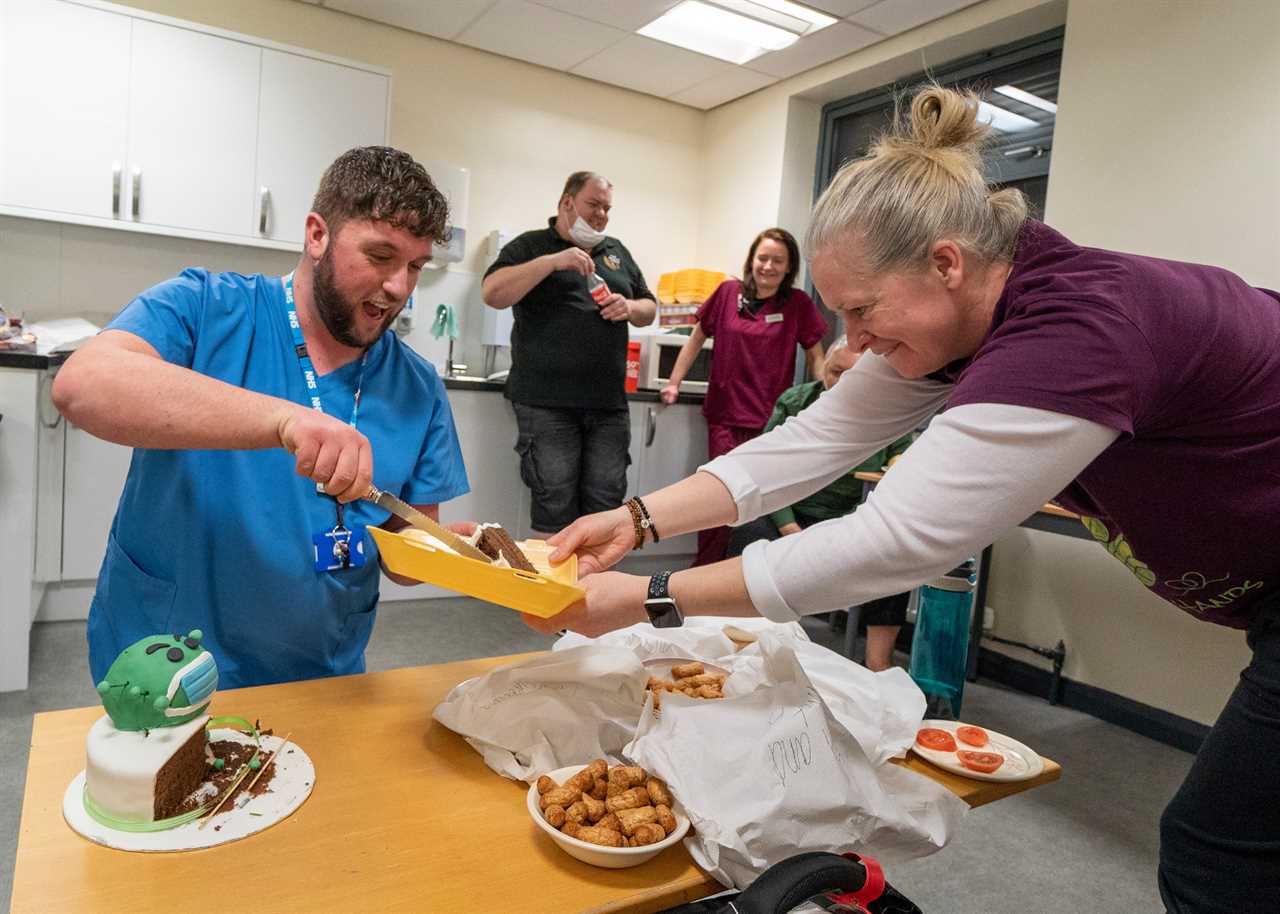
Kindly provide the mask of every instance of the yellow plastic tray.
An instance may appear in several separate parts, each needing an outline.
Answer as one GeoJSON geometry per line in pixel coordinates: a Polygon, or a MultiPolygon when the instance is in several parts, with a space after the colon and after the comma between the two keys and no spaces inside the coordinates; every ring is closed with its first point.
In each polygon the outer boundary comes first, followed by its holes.
{"type": "Polygon", "coordinates": [[[577,586],[577,559],[574,555],[561,564],[553,566],[546,560],[553,549],[540,540],[528,540],[518,544],[539,573],[499,567],[444,551],[406,536],[370,526],[368,530],[374,537],[385,565],[391,572],[544,618],[554,616],[585,596],[584,591],[577,586]]]}

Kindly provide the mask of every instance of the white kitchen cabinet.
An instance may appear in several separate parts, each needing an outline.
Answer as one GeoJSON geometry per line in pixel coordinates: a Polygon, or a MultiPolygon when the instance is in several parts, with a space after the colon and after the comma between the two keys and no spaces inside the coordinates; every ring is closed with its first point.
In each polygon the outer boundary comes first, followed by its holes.
{"type": "Polygon", "coordinates": [[[387,141],[390,74],[385,70],[113,4],[64,0],[0,0],[0,213],[151,233],[295,250],[322,170],[343,150],[387,141]]]}
{"type": "Polygon", "coordinates": [[[257,167],[253,201],[254,223],[252,230],[262,237],[302,244],[304,223],[323,172],[338,155],[352,147],[383,144],[387,133],[389,76],[272,49],[263,49],[257,137],[257,167]]]}
{"type": "Polygon", "coordinates": [[[138,222],[228,235],[249,234],[253,223],[252,189],[256,154],[257,102],[262,52],[260,47],[183,28],[137,19],[133,25],[130,89],[129,144],[127,167],[131,218],[138,222]]]}
{"type": "Polygon", "coordinates": [[[131,461],[133,450],[95,437],[66,422],[64,468],[61,580],[66,581],[96,580],[106,549],[108,536],[131,461]]]}
{"type": "Polygon", "coordinates": [[[58,213],[113,219],[123,214],[124,202],[121,197],[127,134],[131,17],[54,0],[0,0],[0,202],[58,213]]]}
{"type": "MultiPolygon", "coordinates": [[[[632,464],[628,472],[628,495],[643,495],[688,477],[707,461],[707,429],[698,404],[678,404],[666,406],[659,403],[633,402],[629,403],[632,428],[631,456],[632,464]]],[[[670,538],[664,537],[659,543],[646,545],[643,554],[693,554],[697,552],[696,533],[670,538]]]]}

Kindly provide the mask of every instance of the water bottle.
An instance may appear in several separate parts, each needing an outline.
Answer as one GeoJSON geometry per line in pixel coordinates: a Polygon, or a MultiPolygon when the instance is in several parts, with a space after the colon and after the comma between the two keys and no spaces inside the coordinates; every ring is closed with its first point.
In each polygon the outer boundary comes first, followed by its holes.
{"type": "Polygon", "coordinates": [[[601,306],[611,293],[603,278],[593,271],[588,280],[588,288],[591,296],[597,306],[601,306]]]}
{"type": "Polygon", "coordinates": [[[966,675],[974,576],[972,562],[967,562],[958,568],[920,588],[909,673],[928,699],[926,717],[956,719],[959,715],[966,675]]]}

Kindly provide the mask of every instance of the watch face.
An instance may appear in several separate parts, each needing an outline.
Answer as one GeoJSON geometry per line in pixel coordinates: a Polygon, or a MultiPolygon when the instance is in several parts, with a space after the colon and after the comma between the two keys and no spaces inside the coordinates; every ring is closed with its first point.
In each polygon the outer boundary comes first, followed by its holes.
{"type": "Polygon", "coordinates": [[[647,600],[644,605],[652,625],[657,628],[681,627],[683,623],[683,618],[674,600],[670,597],[647,600]]]}

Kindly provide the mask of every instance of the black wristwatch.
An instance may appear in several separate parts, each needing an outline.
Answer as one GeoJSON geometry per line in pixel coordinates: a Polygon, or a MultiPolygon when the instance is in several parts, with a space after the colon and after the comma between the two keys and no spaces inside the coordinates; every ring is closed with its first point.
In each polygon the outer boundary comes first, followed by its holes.
{"type": "Polygon", "coordinates": [[[668,582],[672,571],[662,571],[650,577],[647,597],[644,604],[646,612],[652,625],[657,628],[670,628],[683,626],[684,618],[675,600],[668,592],[668,582]]]}

